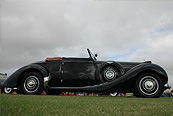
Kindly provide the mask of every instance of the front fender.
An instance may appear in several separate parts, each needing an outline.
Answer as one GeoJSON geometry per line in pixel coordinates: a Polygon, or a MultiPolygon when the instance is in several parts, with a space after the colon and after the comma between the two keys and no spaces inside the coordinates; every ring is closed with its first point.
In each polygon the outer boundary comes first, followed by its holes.
{"type": "Polygon", "coordinates": [[[143,72],[148,72],[146,71],[150,72],[149,71],[155,72],[161,76],[159,76],[163,81],[164,79],[164,83],[167,83],[168,81],[168,77],[166,71],[161,67],[155,64],[149,63],[142,63],[138,65],[129,70],[126,74],[129,75],[127,78],[128,79],[132,78],[143,72]]]}
{"type": "Polygon", "coordinates": [[[44,77],[48,76],[48,72],[43,66],[36,64],[31,64],[26,66],[25,66],[19,69],[11,75],[3,82],[2,86],[5,87],[17,87],[17,83],[19,78],[22,73],[30,69],[33,70],[39,71],[44,77]]]}
{"type": "Polygon", "coordinates": [[[117,85],[117,84],[125,82],[127,80],[135,78],[139,76],[139,74],[146,72],[154,72],[158,74],[159,74],[159,78],[164,81],[163,82],[165,85],[168,81],[168,77],[166,71],[161,67],[155,64],[149,63],[142,63],[138,65],[137,65],[132,68],[119,78],[114,81],[110,82],[108,85],[109,89],[110,88],[117,85]]]}

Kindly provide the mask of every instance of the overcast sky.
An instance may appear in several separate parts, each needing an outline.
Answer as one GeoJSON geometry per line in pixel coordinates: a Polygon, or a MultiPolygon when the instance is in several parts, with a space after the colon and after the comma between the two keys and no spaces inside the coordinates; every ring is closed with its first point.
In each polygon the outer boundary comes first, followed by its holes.
{"type": "Polygon", "coordinates": [[[151,1],[139,1],[125,0],[121,1],[117,0],[1,0],[1,39],[0,43],[1,49],[1,61],[0,72],[5,73],[5,71],[9,75],[17,69],[27,64],[41,60],[43,60],[47,57],[61,56],[68,57],[88,57],[86,50],[86,48],[90,48],[93,52],[97,52],[99,55],[98,60],[135,61],[140,61],[149,60],[163,67],[167,71],[169,78],[169,83],[173,88],[173,12],[173,1],[161,1],[157,0],[151,1]]]}

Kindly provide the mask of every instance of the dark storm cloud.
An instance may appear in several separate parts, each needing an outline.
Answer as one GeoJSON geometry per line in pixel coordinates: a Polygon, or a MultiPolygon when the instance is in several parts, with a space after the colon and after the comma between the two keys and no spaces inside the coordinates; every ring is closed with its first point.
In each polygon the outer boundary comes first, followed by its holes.
{"type": "Polygon", "coordinates": [[[160,64],[166,69],[170,78],[170,82],[173,86],[173,77],[171,59],[173,59],[172,47],[173,41],[172,42],[173,34],[173,12],[173,2],[171,1],[162,2],[158,1],[97,1],[86,1],[82,0],[78,1],[63,0],[65,1],[45,0],[41,1],[37,0],[5,0],[1,2],[1,72],[5,72],[10,73],[21,66],[39,60],[43,60],[47,57],[54,56],[69,56],[88,57],[86,50],[87,46],[94,51],[99,53],[99,59],[104,60],[109,59],[135,61],[151,60],[155,63],[160,64]]]}

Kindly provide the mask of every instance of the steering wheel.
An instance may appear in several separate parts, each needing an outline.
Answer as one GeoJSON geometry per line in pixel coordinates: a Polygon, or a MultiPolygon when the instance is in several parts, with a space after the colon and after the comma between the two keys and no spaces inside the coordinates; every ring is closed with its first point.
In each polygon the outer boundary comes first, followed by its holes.
{"type": "Polygon", "coordinates": [[[93,61],[94,61],[98,60],[96,58],[88,48],[87,49],[88,53],[90,57],[93,61]]]}

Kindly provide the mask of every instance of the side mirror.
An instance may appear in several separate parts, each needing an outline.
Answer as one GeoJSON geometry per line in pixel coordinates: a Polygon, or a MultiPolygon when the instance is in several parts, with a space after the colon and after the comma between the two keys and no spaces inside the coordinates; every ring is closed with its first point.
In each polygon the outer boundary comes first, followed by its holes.
{"type": "Polygon", "coordinates": [[[96,52],[94,56],[97,57],[98,57],[98,54],[96,52]]]}

